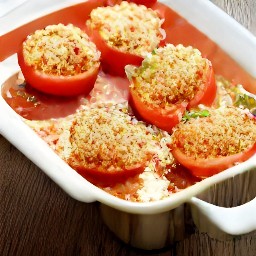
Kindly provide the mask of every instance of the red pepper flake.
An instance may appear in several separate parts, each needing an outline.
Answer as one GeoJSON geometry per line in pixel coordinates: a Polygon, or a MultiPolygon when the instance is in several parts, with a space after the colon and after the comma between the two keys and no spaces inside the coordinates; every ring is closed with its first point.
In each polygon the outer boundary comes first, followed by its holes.
{"type": "Polygon", "coordinates": [[[75,47],[74,50],[75,54],[78,55],[79,55],[80,49],[77,47],[75,47]]]}

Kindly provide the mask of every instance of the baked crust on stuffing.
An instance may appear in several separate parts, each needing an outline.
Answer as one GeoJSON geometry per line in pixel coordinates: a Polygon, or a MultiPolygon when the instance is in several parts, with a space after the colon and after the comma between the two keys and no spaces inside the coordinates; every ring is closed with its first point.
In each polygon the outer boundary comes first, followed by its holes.
{"type": "Polygon", "coordinates": [[[142,5],[137,5],[134,3],[130,3],[123,1],[118,5],[103,7],[99,7],[93,10],[90,15],[90,18],[87,22],[87,26],[94,30],[98,30],[101,35],[108,45],[123,52],[128,52],[135,55],[144,56],[158,46],[160,42],[165,36],[164,32],[161,28],[163,21],[159,17],[156,11],[153,10],[142,5]]]}
{"type": "Polygon", "coordinates": [[[202,57],[200,51],[190,46],[186,47],[179,45],[175,46],[171,44],[167,44],[164,48],[161,47],[157,49],[145,59],[140,67],[136,68],[127,66],[126,70],[131,82],[131,89],[137,93],[137,94],[144,103],[163,108],[166,106],[178,103],[191,101],[197,92],[205,86],[206,81],[209,68],[212,65],[210,61],[202,57]]]}
{"type": "Polygon", "coordinates": [[[172,142],[171,147],[177,147],[187,155],[197,158],[204,158],[204,159],[228,156],[242,152],[253,146],[256,142],[256,119],[247,111],[232,107],[226,107],[213,110],[209,110],[209,116],[205,117],[192,119],[184,123],[180,123],[174,130],[172,136],[172,142]]]}
{"type": "Polygon", "coordinates": [[[87,71],[94,67],[99,67],[100,63],[99,59],[100,57],[100,53],[96,48],[95,44],[91,42],[88,36],[79,28],[71,24],[67,25],[60,24],[56,25],[50,25],[41,30],[36,30],[33,34],[29,35],[23,43],[23,53],[26,64],[33,67],[37,70],[47,74],[54,75],[73,76],[87,71]]]}

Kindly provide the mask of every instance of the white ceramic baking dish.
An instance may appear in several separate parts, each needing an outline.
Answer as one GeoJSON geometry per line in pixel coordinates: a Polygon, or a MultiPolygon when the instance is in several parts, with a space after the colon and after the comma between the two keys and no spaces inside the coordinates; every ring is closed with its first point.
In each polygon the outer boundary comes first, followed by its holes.
{"type": "MultiPolygon", "coordinates": [[[[135,203],[125,201],[110,195],[88,182],[78,174],[56,155],[43,140],[38,137],[6,103],[0,96],[0,133],[37,165],[68,194],[77,200],[89,203],[98,200],[101,204],[101,209],[103,218],[112,231],[124,241],[134,246],[145,249],[157,249],[184,237],[184,230],[187,216],[187,209],[191,208],[193,220],[200,230],[208,232],[212,235],[219,238],[243,234],[256,230],[256,198],[242,205],[230,208],[219,207],[206,202],[198,198],[205,191],[222,182],[233,179],[235,183],[235,177],[242,177],[235,186],[242,186],[247,180],[255,180],[256,174],[256,155],[247,161],[243,163],[204,180],[182,191],[172,195],[167,199],[155,202],[145,203],[135,203]]],[[[256,38],[233,19],[207,0],[167,0],[162,2],[169,6],[215,42],[244,68],[252,77],[256,78],[256,38]]],[[[0,64],[0,86],[8,79],[19,71],[15,50],[9,58],[4,52],[7,35],[15,32],[17,41],[23,40],[19,34],[19,28],[23,25],[60,9],[83,2],[71,0],[60,0],[50,1],[31,0],[26,2],[0,18],[0,59],[4,60],[0,64]]],[[[256,83],[252,89],[256,91],[256,83]]]]}

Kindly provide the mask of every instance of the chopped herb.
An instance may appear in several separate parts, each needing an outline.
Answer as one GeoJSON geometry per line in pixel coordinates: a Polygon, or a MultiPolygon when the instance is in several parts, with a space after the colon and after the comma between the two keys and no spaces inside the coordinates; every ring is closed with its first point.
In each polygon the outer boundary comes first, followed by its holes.
{"type": "Polygon", "coordinates": [[[256,107],[256,96],[253,95],[248,93],[248,94],[243,90],[242,90],[238,87],[237,86],[234,90],[236,94],[236,98],[234,104],[237,106],[241,106],[241,105],[249,109],[256,107]]]}
{"type": "Polygon", "coordinates": [[[188,122],[191,118],[206,117],[210,115],[210,114],[208,110],[202,110],[200,111],[186,111],[184,117],[183,115],[182,120],[186,122],[187,120],[188,122]]]}
{"type": "Polygon", "coordinates": [[[254,109],[253,107],[250,111],[255,117],[256,115],[256,106],[254,109]]]}
{"type": "Polygon", "coordinates": [[[256,105],[256,95],[250,93],[244,89],[242,85],[239,85],[233,88],[233,92],[235,93],[234,105],[237,107],[241,107],[249,109],[251,113],[255,113],[256,105]]]}
{"type": "Polygon", "coordinates": [[[23,91],[18,91],[16,92],[17,96],[19,96],[25,98],[26,96],[25,92],[23,91]]]}
{"type": "Polygon", "coordinates": [[[148,69],[149,67],[150,69],[151,64],[146,60],[142,62],[142,65],[140,69],[141,73],[148,69]]]}
{"type": "Polygon", "coordinates": [[[152,55],[156,55],[157,53],[156,54],[156,50],[155,48],[152,52],[152,55]]]}
{"type": "Polygon", "coordinates": [[[29,94],[22,90],[18,90],[16,93],[16,95],[23,98],[28,102],[34,103],[34,105],[38,105],[39,103],[37,97],[29,94]]]}

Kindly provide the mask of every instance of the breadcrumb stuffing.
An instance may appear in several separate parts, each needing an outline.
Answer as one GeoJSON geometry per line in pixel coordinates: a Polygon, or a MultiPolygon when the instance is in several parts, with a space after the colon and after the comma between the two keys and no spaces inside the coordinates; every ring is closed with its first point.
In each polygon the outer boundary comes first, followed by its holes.
{"type": "Polygon", "coordinates": [[[131,89],[134,90],[144,103],[147,103],[154,106],[163,108],[166,106],[182,102],[189,102],[199,90],[203,89],[207,78],[208,67],[212,65],[210,61],[202,57],[200,51],[190,46],[186,47],[179,45],[175,46],[171,44],[167,44],[165,47],[161,47],[155,50],[144,59],[141,66],[137,68],[130,66],[126,66],[126,72],[131,82],[131,89]]]}
{"type": "Polygon", "coordinates": [[[157,12],[142,5],[137,5],[134,3],[130,3],[123,1],[118,5],[103,7],[99,7],[93,10],[90,15],[90,19],[86,23],[90,28],[99,30],[100,34],[109,46],[117,49],[123,52],[127,52],[141,56],[144,56],[158,46],[160,42],[165,36],[164,30],[160,28],[163,22],[158,16],[157,12]]]}
{"type": "Polygon", "coordinates": [[[180,123],[175,129],[171,137],[172,139],[172,143],[171,147],[177,147],[183,151],[187,156],[206,159],[232,155],[243,151],[253,146],[256,142],[256,119],[247,111],[232,107],[226,107],[213,110],[210,110],[210,115],[206,117],[191,119],[184,123],[180,123]]]}
{"type": "Polygon", "coordinates": [[[71,76],[85,72],[94,67],[99,67],[100,52],[96,48],[95,44],[89,40],[89,37],[81,29],[70,24],[66,26],[62,24],[50,25],[41,30],[36,30],[33,34],[29,35],[23,43],[23,53],[25,61],[27,64],[35,69],[47,74],[56,75],[71,76]]]}
{"type": "Polygon", "coordinates": [[[120,110],[104,108],[92,108],[81,112],[76,116],[70,131],[70,141],[72,149],[68,162],[72,166],[82,166],[89,169],[95,169],[109,171],[115,171],[132,168],[143,165],[153,156],[156,145],[156,141],[153,134],[150,133],[146,126],[139,122],[134,122],[130,116],[120,110]]]}

